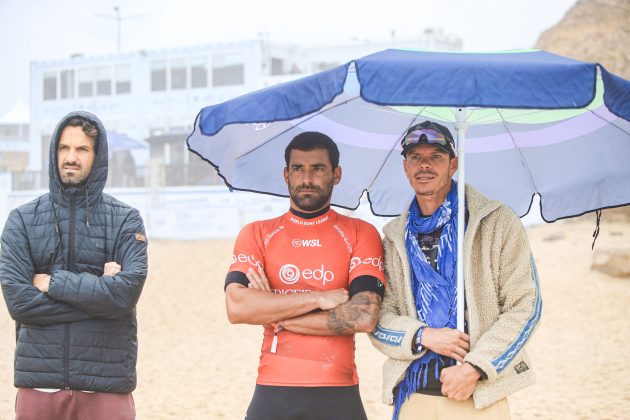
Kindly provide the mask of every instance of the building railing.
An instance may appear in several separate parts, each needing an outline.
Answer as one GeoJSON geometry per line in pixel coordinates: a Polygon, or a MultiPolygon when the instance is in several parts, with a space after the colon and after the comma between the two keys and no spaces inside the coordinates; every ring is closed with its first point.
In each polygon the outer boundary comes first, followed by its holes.
{"type": "Polygon", "coordinates": [[[48,189],[48,173],[41,171],[25,171],[21,172],[12,172],[11,183],[12,181],[12,190],[15,191],[31,190],[48,189]]]}
{"type": "MultiPolygon", "coordinates": [[[[180,165],[159,165],[118,168],[109,167],[106,188],[153,188],[179,186],[198,186],[223,185],[223,181],[209,165],[204,164],[203,166],[178,164],[180,165]]],[[[48,189],[49,179],[47,171],[25,171],[12,173],[12,189],[16,191],[48,189]]]]}

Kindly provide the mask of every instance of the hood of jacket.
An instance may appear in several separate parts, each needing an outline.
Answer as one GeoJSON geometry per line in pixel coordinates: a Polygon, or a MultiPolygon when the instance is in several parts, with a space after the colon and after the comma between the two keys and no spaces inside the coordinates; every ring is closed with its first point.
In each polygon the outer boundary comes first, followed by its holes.
{"type": "Polygon", "coordinates": [[[106,131],[101,121],[94,115],[88,112],[80,111],[68,113],[59,123],[56,128],[51,139],[49,151],[49,189],[54,198],[58,196],[64,199],[71,195],[84,199],[88,206],[93,205],[96,200],[101,196],[107,180],[108,172],[108,148],[106,131]],[[95,149],[95,160],[90,173],[84,185],[77,187],[64,188],[61,181],[58,171],[57,158],[57,149],[61,134],[63,130],[67,125],[70,119],[75,117],[82,117],[88,120],[97,127],[99,134],[96,140],[95,149]]]}

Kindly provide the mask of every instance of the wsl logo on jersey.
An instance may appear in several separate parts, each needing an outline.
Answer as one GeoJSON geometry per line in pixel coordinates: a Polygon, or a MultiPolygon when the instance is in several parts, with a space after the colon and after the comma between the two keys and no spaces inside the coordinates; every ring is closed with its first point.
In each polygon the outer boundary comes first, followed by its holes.
{"type": "Polygon", "coordinates": [[[320,268],[311,269],[309,268],[301,270],[296,266],[292,264],[286,264],[279,269],[279,277],[282,282],[289,285],[295,284],[301,279],[309,281],[321,282],[323,286],[334,280],[334,273],[328,269],[327,271],[323,264],[320,268]]]}
{"type": "Polygon", "coordinates": [[[322,244],[321,244],[319,239],[293,239],[291,242],[292,246],[297,248],[302,247],[322,247],[322,244]]]}

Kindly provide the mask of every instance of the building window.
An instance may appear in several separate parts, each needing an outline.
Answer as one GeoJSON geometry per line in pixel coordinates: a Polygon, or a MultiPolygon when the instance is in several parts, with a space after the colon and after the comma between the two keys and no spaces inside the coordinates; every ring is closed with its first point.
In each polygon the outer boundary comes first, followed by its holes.
{"type": "Polygon", "coordinates": [[[240,85],[244,84],[244,59],[239,55],[234,54],[230,55],[217,55],[213,56],[212,83],[213,86],[219,86],[240,85]]]}
{"type": "Polygon", "coordinates": [[[74,98],[74,91],[75,83],[74,70],[64,70],[60,72],[60,98],[65,99],[74,98]]]}
{"type": "Polygon", "coordinates": [[[111,67],[100,67],[95,70],[96,76],[96,92],[98,96],[110,95],[112,94],[111,67]]]}
{"type": "Polygon", "coordinates": [[[127,64],[121,64],[116,66],[116,82],[115,86],[116,94],[127,94],[131,92],[131,66],[127,64]]]}
{"type": "Polygon", "coordinates": [[[186,89],[187,85],[187,67],[185,59],[171,60],[171,70],[170,68],[171,76],[171,89],[176,90],[182,89],[186,89]]]}
{"type": "Polygon", "coordinates": [[[280,75],[284,74],[283,69],[284,65],[284,61],[281,59],[272,57],[271,60],[271,75],[280,75]]]}
{"type": "Polygon", "coordinates": [[[206,58],[198,58],[191,61],[191,88],[205,88],[208,86],[207,77],[207,67],[206,58]]]}
{"type": "Polygon", "coordinates": [[[213,68],[213,86],[219,86],[240,85],[244,84],[244,64],[236,64],[232,65],[213,68]]]}
{"type": "Polygon", "coordinates": [[[109,67],[100,67],[95,69],[96,81],[96,95],[112,95],[112,76],[111,71],[113,70],[109,67]]]}
{"type": "Polygon", "coordinates": [[[78,72],[78,97],[89,97],[94,95],[93,81],[94,79],[94,69],[80,69],[78,72]]]}
{"type": "Polygon", "coordinates": [[[48,72],[43,74],[43,100],[53,100],[57,99],[57,77],[56,72],[48,72]]]}
{"type": "Polygon", "coordinates": [[[166,91],[167,82],[167,76],[166,61],[162,60],[156,61],[151,61],[151,91],[166,91]]]}
{"type": "Polygon", "coordinates": [[[164,143],[164,164],[166,165],[170,165],[171,163],[171,147],[170,143],[166,142],[168,143],[164,143]]]}

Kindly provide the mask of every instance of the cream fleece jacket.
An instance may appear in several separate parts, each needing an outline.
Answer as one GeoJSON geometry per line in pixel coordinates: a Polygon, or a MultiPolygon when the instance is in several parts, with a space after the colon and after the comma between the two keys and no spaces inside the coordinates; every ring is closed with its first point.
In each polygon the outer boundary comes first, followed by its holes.
{"type": "MultiPolygon", "coordinates": [[[[469,219],[464,238],[464,261],[466,317],[471,348],[465,360],[485,371],[488,379],[479,381],[473,393],[476,408],[483,408],[535,382],[530,363],[523,349],[539,320],[542,305],[536,269],[525,231],[518,217],[507,207],[499,202],[490,200],[467,184],[466,197],[469,219]]],[[[412,354],[412,341],[419,327],[425,325],[418,318],[410,281],[410,268],[404,239],[407,214],[405,213],[384,226],[385,271],[387,283],[378,326],[370,336],[373,345],[388,357],[383,367],[383,402],[393,405],[393,389],[403,378],[412,360],[419,358],[425,353],[412,354]]]]}

